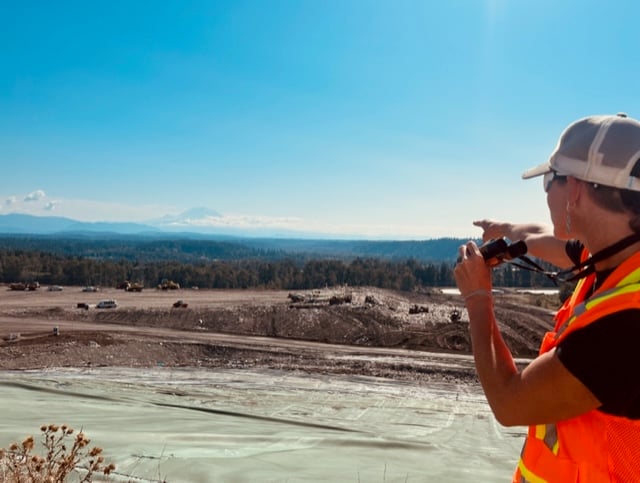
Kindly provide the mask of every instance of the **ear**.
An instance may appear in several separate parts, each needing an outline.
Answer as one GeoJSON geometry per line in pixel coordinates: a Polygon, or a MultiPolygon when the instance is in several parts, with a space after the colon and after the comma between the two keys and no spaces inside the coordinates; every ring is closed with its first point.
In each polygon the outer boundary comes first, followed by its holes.
{"type": "Polygon", "coordinates": [[[585,197],[585,188],[586,186],[584,182],[575,178],[571,176],[567,176],[567,204],[575,206],[581,198],[585,197]]]}

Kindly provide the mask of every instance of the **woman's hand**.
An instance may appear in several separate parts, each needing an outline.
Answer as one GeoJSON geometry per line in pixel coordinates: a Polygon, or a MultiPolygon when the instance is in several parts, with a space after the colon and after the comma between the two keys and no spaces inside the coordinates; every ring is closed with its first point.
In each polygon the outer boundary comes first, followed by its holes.
{"type": "Polygon", "coordinates": [[[574,263],[569,258],[566,252],[566,240],[557,239],[554,235],[554,230],[553,226],[535,223],[522,224],[522,223],[517,224],[486,219],[473,221],[473,225],[482,228],[483,232],[482,237],[484,242],[493,239],[505,237],[514,242],[520,240],[524,241],[527,246],[527,253],[534,257],[539,258],[559,267],[570,267],[574,263]]]}
{"type": "Polygon", "coordinates": [[[485,261],[478,247],[472,240],[466,244],[461,246],[458,252],[459,254],[457,263],[454,269],[454,277],[458,288],[465,301],[475,293],[490,295],[492,287],[491,274],[491,269],[485,261]]]}
{"type": "Polygon", "coordinates": [[[482,238],[484,242],[493,239],[501,238],[503,237],[512,238],[512,224],[504,222],[499,222],[494,220],[482,219],[473,222],[473,225],[477,226],[483,229],[483,233],[482,238]]]}

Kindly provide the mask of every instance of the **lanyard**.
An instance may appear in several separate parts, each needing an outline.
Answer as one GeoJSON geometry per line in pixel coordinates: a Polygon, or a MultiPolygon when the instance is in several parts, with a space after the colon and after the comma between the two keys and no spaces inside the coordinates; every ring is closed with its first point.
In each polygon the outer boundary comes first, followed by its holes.
{"type": "Polygon", "coordinates": [[[573,282],[585,277],[594,272],[596,263],[604,260],[627,248],[640,240],[640,233],[635,233],[626,237],[594,254],[582,262],[575,265],[568,269],[557,272],[553,272],[545,271],[542,267],[525,256],[517,258],[528,265],[511,262],[514,266],[543,274],[552,280],[556,285],[560,282],[573,282]]]}

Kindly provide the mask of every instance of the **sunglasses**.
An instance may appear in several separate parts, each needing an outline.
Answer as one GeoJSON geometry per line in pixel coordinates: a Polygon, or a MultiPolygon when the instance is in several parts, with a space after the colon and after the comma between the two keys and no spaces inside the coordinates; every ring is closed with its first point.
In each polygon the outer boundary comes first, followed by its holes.
{"type": "Polygon", "coordinates": [[[558,179],[561,180],[566,180],[567,176],[565,175],[559,175],[556,171],[552,170],[544,174],[543,179],[543,183],[544,191],[547,192],[549,191],[554,180],[558,179]]]}

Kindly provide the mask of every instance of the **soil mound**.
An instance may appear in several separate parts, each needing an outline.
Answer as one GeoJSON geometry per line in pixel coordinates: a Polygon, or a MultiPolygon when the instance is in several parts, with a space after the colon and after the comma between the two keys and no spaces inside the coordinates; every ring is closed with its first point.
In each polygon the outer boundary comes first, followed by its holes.
{"type": "MultiPolygon", "coordinates": [[[[435,290],[423,293],[407,293],[371,288],[341,289],[295,293],[243,291],[226,294],[222,291],[201,291],[189,295],[188,307],[174,307],[171,299],[153,291],[132,295],[115,309],[77,309],[74,295],[65,299],[42,292],[20,304],[17,300],[9,301],[0,312],[1,319],[0,368],[22,368],[99,365],[148,366],[154,365],[294,368],[317,371],[348,371],[384,375],[395,370],[430,373],[434,367],[420,369],[418,365],[396,361],[382,365],[360,360],[347,361],[331,356],[343,347],[351,351],[378,348],[466,355],[472,354],[468,326],[468,316],[459,296],[440,293],[435,290]],[[217,335],[227,334],[235,338],[221,340],[217,335]]],[[[495,296],[496,314],[504,337],[516,358],[535,357],[542,335],[552,327],[552,311],[541,307],[549,302],[538,297],[505,292],[495,296]]],[[[459,374],[454,377],[473,377],[472,362],[459,374]]],[[[13,296],[8,292],[0,294],[2,298],[13,296]]]]}

